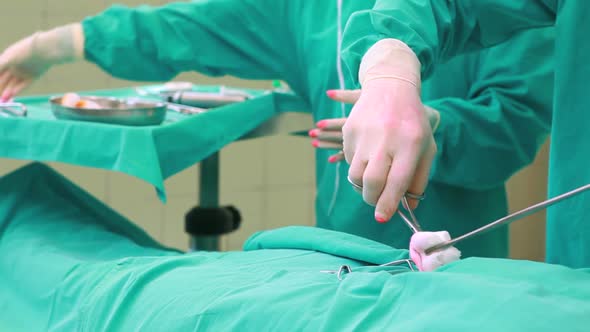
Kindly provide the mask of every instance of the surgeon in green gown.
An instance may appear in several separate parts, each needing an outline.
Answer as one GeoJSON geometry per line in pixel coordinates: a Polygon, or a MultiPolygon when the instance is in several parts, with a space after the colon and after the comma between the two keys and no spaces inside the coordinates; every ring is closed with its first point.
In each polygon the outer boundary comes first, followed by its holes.
{"type": "MultiPolygon", "coordinates": [[[[315,120],[344,117],[351,107],[329,100],[324,93],[328,89],[344,89],[354,86],[343,77],[339,55],[340,41],[338,37],[353,12],[372,8],[374,1],[306,1],[202,0],[170,4],[162,7],[143,6],[134,9],[116,5],[95,16],[88,17],[78,25],[62,27],[19,42],[7,50],[0,60],[0,71],[13,73],[12,83],[0,82],[5,96],[14,94],[53,65],[84,58],[116,77],[130,80],[151,81],[167,81],[182,72],[195,71],[212,76],[231,75],[247,79],[278,79],[286,81],[294,92],[308,101],[315,120]]],[[[440,125],[436,133],[438,153],[424,203],[415,211],[425,230],[448,230],[454,237],[505,215],[507,206],[504,183],[515,172],[532,161],[548,132],[551,114],[553,30],[545,29],[515,36],[507,45],[455,59],[441,65],[423,88],[426,103],[440,112],[440,125]],[[533,53],[537,56],[521,61],[523,55],[533,53]]],[[[316,215],[318,227],[352,233],[400,248],[407,248],[411,233],[397,216],[384,225],[373,220],[373,209],[351,188],[346,179],[348,165],[342,162],[335,165],[327,162],[330,151],[317,151],[317,189],[316,215]]],[[[464,256],[482,256],[505,257],[509,251],[507,229],[501,229],[458,245],[464,256]]]]}
{"type": "MultiPolygon", "coordinates": [[[[378,0],[372,9],[356,13],[349,21],[345,35],[343,58],[354,79],[364,53],[379,41],[387,39],[401,40],[414,52],[421,64],[419,70],[424,78],[432,74],[438,63],[455,55],[492,46],[510,39],[515,32],[550,26],[555,26],[555,72],[554,105],[551,133],[551,146],[549,166],[549,196],[552,197],[581,186],[590,183],[590,132],[587,128],[590,124],[590,95],[587,80],[590,75],[590,43],[584,35],[590,28],[587,15],[590,11],[590,1],[540,0],[506,0],[502,1],[480,0],[460,0],[456,1],[420,0],[407,1],[389,0],[378,0]]],[[[582,194],[549,209],[547,217],[547,231],[546,258],[548,262],[562,264],[573,267],[590,267],[590,194],[582,194]]],[[[536,53],[519,54],[510,52],[505,55],[516,63],[535,57],[536,53]]],[[[525,123],[517,127],[517,123],[507,124],[525,131],[525,123]]]]}

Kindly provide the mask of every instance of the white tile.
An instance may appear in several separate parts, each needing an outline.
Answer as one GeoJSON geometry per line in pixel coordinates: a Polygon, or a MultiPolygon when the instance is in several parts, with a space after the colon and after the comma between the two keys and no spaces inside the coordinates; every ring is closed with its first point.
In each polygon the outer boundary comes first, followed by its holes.
{"type": "Polygon", "coordinates": [[[52,90],[52,93],[60,93],[74,91],[83,91],[103,89],[107,88],[108,75],[93,64],[86,62],[77,62],[79,63],[68,64],[57,66],[51,69],[46,75],[52,90]]]}
{"type": "Polygon", "coordinates": [[[132,202],[126,202],[121,205],[117,203],[109,205],[124,216],[125,216],[159,242],[163,242],[162,234],[162,230],[163,208],[159,201],[134,201],[132,202]]]}
{"type": "Polygon", "coordinates": [[[53,88],[50,83],[49,77],[46,74],[39,79],[34,82],[27,88],[23,91],[21,95],[23,96],[32,95],[42,95],[51,94],[55,92],[53,88]]]}
{"type": "Polygon", "coordinates": [[[138,200],[146,200],[157,199],[157,195],[154,187],[146,182],[137,178],[118,172],[110,172],[107,180],[108,200],[111,202],[117,201],[138,200]]]}
{"type": "Polygon", "coordinates": [[[313,226],[313,218],[312,218],[314,202],[314,196],[313,191],[306,187],[301,186],[299,187],[285,188],[281,190],[269,190],[264,193],[264,202],[265,206],[264,217],[265,223],[267,228],[276,228],[294,225],[313,226]]]}
{"type": "Polygon", "coordinates": [[[2,33],[0,33],[0,48],[2,51],[18,41],[31,35],[37,31],[43,29],[43,21],[40,13],[32,13],[22,12],[12,13],[6,12],[1,8],[5,5],[3,3],[0,7],[0,17],[2,28],[2,33]]]}
{"type": "Polygon", "coordinates": [[[73,19],[79,20],[88,15],[93,15],[105,9],[106,5],[103,1],[89,0],[78,0],[74,1],[70,0],[46,0],[47,6],[47,13],[49,17],[62,16],[62,17],[69,16],[73,19]]]}
{"type": "Polygon", "coordinates": [[[171,196],[184,195],[189,195],[196,196],[199,189],[198,172],[199,168],[197,164],[197,166],[192,166],[179,173],[176,174],[165,181],[165,186],[167,193],[167,195],[171,196]]]}
{"type": "MultiPolygon", "coordinates": [[[[35,16],[46,10],[47,6],[47,2],[38,0],[20,0],[18,1],[4,1],[0,2],[0,18],[3,19],[13,17],[17,15],[31,17],[35,16]]],[[[27,21],[22,21],[28,23],[28,19],[27,21]]]]}
{"type": "Polygon", "coordinates": [[[186,81],[191,82],[195,84],[202,85],[222,85],[239,88],[266,89],[272,88],[272,81],[260,80],[246,80],[233,77],[229,76],[217,77],[210,77],[199,73],[193,72],[185,72],[187,73],[182,73],[177,76],[173,81],[186,81]]]}
{"type": "Polygon", "coordinates": [[[132,7],[134,7],[142,5],[159,5],[161,2],[161,0],[104,0],[104,4],[107,6],[110,6],[118,4],[127,6],[132,7]]]}
{"type": "MultiPolygon", "coordinates": [[[[545,144],[539,153],[533,164],[517,173],[508,182],[507,187],[510,210],[512,212],[525,208],[543,200],[547,198],[548,153],[549,144],[545,144]]],[[[510,258],[543,261],[545,257],[545,226],[546,210],[541,212],[527,217],[523,220],[512,224],[510,227],[510,258]]]]}
{"type": "Polygon", "coordinates": [[[264,148],[264,142],[259,139],[237,142],[226,147],[221,151],[220,166],[220,185],[223,190],[238,190],[242,191],[251,190],[261,190],[265,182],[265,176],[266,158],[264,148]]]}
{"type": "Polygon", "coordinates": [[[282,136],[271,137],[265,140],[266,144],[267,165],[266,168],[266,184],[272,187],[286,185],[308,184],[311,185],[314,183],[315,163],[314,149],[311,144],[311,140],[304,137],[282,136]]]}
{"type": "Polygon", "coordinates": [[[115,89],[126,88],[145,85],[150,85],[151,83],[142,82],[138,82],[119,79],[111,76],[107,78],[107,87],[110,89],[115,89]]]}
{"type": "Polygon", "coordinates": [[[117,172],[110,172],[107,178],[106,201],[109,205],[134,222],[159,241],[162,241],[162,222],[164,215],[164,206],[157,196],[154,187],[141,180],[131,176],[117,172]]]}
{"type": "Polygon", "coordinates": [[[24,166],[30,162],[28,161],[16,160],[14,159],[0,158],[0,176],[3,176],[16,170],[24,166]]]}
{"type": "Polygon", "coordinates": [[[107,175],[108,174],[105,170],[76,166],[60,163],[48,163],[48,165],[85,190],[95,197],[105,202],[106,195],[107,175]]]}

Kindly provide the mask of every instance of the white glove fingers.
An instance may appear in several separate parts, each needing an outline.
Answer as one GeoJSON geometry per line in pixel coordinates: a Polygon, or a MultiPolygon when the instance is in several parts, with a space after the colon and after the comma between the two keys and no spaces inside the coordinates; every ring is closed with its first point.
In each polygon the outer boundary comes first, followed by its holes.
{"type": "MultiPolygon", "coordinates": [[[[419,162],[417,166],[416,171],[410,184],[407,191],[408,192],[415,195],[423,195],[426,189],[429,179],[432,163],[436,155],[436,144],[433,138],[431,138],[431,149],[427,150],[419,162]]],[[[415,209],[418,205],[420,201],[416,199],[409,197],[408,201],[410,208],[415,209]]]]}
{"type": "Polygon", "coordinates": [[[357,192],[361,193],[363,191],[355,186],[363,187],[363,177],[367,164],[367,160],[363,159],[360,155],[356,155],[353,159],[349,169],[348,178],[351,182],[355,184],[353,187],[357,192]]]}
{"type": "Polygon", "coordinates": [[[369,160],[363,175],[363,198],[366,203],[370,205],[375,206],[385,187],[390,169],[391,169],[392,160],[390,156],[385,154],[383,150],[382,155],[374,156],[369,160]]]}
{"type": "Polygon", "coordinates": [[[11,75],[10,71],[4,71],[4,72],[0,74],[0,102],[5,102],[9,99],[8,96],[8,92],[7,87],[8,89],[9,84],[14,77],[14,76],[11,75]]]}
{"type": "Polygon", "coordinates": [[[405,151],[404,154],[396,154],[391,165],[386,182],[385,186],[379,198],[375,207],[375,219],[380,222],[384,222],[389,220],[397,210],[399,204],[409,185],[417,166],[417,160],[414,156],[418,154],[414,151],[405,151]]]}
{"type": "Polygon", "coordinates": [[[341,151],[335,154],[330,156],[328,159],[329,162],[332,163],[340,162],[340,161],[344,160],[344,153],[341,151]]]}
{"type": "Polygon", "coordinates": [[[327,119],[319,121],[315,124],[318,129],[327,130],[337,130],[341,131],[346,121],[346,118],[335,118],[333,119],[327,119]]]}
{"type": "Polygon", "coordinates": [[[31,79],[18,79],[12,85],[8,91],[10,100],[19,94],[31,83],[31,79]]]}
{"type": "Polygon", "coordinates": [[[312,144],[315,148],[322,149],[338,150],[342,149],[342,144],[330,142],[323,141],[316,139],[315,138],[312,142],[312,144]]]}
{"type": "Polygon", "coordinates": [[[329,98],[335,101],[345,103],[352,104],[356,103],[359,98],[361,94],[361,89],[356,89],[358,90],[328,90],[326,93],[329,98]]]}
{"type": "Polygon", "coordinates": [[[341,145],[343,140],[343,135],[341,130],[334,131],[330,130],[326,130],[316,129],[314,133],[314,137],[321,141],[323,141],[333,143],[337,143],[341,145]]]}

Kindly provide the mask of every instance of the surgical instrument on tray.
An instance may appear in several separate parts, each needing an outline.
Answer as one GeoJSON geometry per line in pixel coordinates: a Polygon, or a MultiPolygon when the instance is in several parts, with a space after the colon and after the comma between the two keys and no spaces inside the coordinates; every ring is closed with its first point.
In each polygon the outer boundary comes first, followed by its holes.
{"type": "Polygon", "coordinates": [[[187,89],[188,83],[177,89],[175,89],[175,85],[171,84],[169,89],[160,89],[136,88],[136,92],[141,95],[153,97],[165,102],[180,105],[185,105],[202,108],[214,108],[236,103],[242,102],[252,97],[250,94],[244,91],[223,87],[225,86],[220,87],[219,92],[206,92],[194,91],[192,89],[187,89]]]}
{"type": "Polygon", "coordinates": [[[137,94],[143,97],[148,97],[156,99],[160,102],[166,104],[168,110],[183,114],[189,115],[202,113],[206,111],[206,109],[201,108],[187,105],[179,104],[165,101],[161,101],[166,98],[164,98],[159,94],[154,93],[146,90],[142,88],[136,88],[135,90],[137,94]]]}
{"type": "Polygon", "coordinates": [[[427,249],[425,252],[427,255],[433,252],[447,248],[458,242],[487,232],[501,226],[506,225],[535,213],[552,205],[586,191],[590,189],[590,184],[588,184],[555,197],[536,204],[502,218],[481,227],[473,231],[453,239],[444,242],[427,249]]]}
{"type": "Polygon", "coordinates": [[[245,101],[247,97],[243,95],[237,95],[202,92],[188,91],[179,91],[170,95],[164,96],[164,101],[179,104],[205,108],[214,108],[245,101]]]}
{"type": "Polygon", "coordinates": [[[178,113],[190,115],[202,113],[206,111],[206,109],[190,106],[172,103],[168,102],[164,102],[166,105],[168,110],[170,110],[178,113]]]}
{"type": "Polygon", "coordinates": [[[26,117],[27,115],[27,109],[25,105],[21,103],[10,102],[8,103],[0,103],[0,116],[5,117],[26,117]]]}

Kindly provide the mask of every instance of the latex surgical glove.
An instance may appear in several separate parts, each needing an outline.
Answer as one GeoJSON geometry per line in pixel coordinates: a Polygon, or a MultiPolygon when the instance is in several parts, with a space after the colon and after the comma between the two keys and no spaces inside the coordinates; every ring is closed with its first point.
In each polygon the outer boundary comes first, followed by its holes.
{"type": "MultiPolygon", "coordinates": [[[[375,206],[375,219],[379,222],[387,222],[396,211],[401,198],[407,192],[418,196],[424,193],[428,180],[431,165],[436,153],[436,147],[428,117],[420,99],[420,64],[414,53],[402,42],[391,39],[384,39],[372,46],[363,58],[359,72],[359,80],[361,84],[361,94],[343,127],[343,149],[346,160],[350,165],[348,177],[350,181],[361,187],[364,201],[375,206]]],[[[411,208],[416,208],[418,200],[410,199],[411,208]]]]}
{"type": "Polygon", "coordinates": [[[309,135],[312,139],[312,145],[317,148],[322,149],[337,150],[338,152],[332,155],[327,160],[332,163],[338,162],[345,159],[342,150],[343,147],[342,142],[342,128],[347,118],[335,118],[333,119],[327,119],[319,121],[316,125],[316,128],[309,131],[309,135]]]}
{"type": "MultiPolygon", "coordinates": [[[[342,128],[345,123],[347,118],[334,118],[332,119],[326,119],[318,122],[315,129],[310,130],[309,136],[314,139],[312,143],[314,147],[322,149],[327,149],[340,150],[328,158],[328,161],[332,163],[338,162],[344,160],[343,145],[343,139],[342,128]]],[[[354,104],[358,99],[360,95],[360,90],[328,90],[326,93],[328,97],[336,101],[350,104],[354,104]]]]}
{"type": "Polygon", "coordinates": [[[56,28],[48,31],[38,32],[17,42],[5,50],[0,56],[0,102],[4,102],[11,99],[38,78],[55,65],[71,62],[83,58],[84,36],[81,24],[77,23],[56,28]]]}
{"type": "MultiPolygon", "coordinates": [[[[342,150],[343,146],[342,143],[343,139],[342,128],[347,118],[323,119],[316,124],[316,128],[309,131],[309,136],[313,138],[312,144],[317,148],[324,149],[329,149],[342,150]]],[[[335,101],[350,104],[356,103],[361,93],[361,89],[355,90],[327,90],[328,97],[335,101]]],[[[433,133],[435,133],[440,121],[440,113],[436,110],[428,106],[424,105],[433,133]]],[[[344,160],[344,153],[341,151],[330,156],[328,161],[332,163],[338,162],[344,160]]]]}
{"type": "Polygon", "coordinates": [[[441,266],[460,259],[461,253],[459,250],[454,247],[449,247],[439,251],[434,252],[429,255],[426,255],[425,251],[430,248],[446,241],[450,240],[450,236],[448,232],[444,231],[438,232],[418,232],[413,235],[411,239],[409,249],[410,253],[410,257],[414,262],[420,271],[432,271],[441,266]]]}

